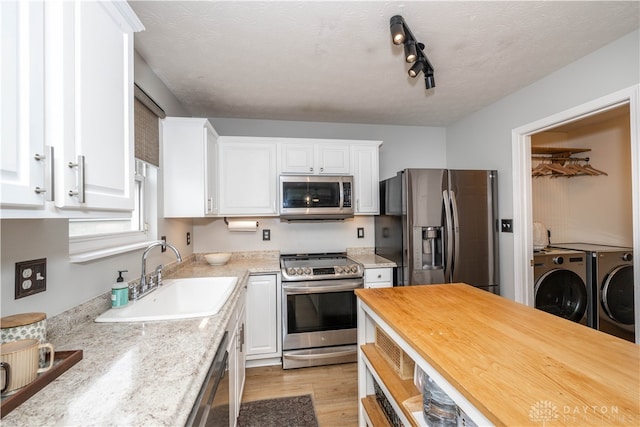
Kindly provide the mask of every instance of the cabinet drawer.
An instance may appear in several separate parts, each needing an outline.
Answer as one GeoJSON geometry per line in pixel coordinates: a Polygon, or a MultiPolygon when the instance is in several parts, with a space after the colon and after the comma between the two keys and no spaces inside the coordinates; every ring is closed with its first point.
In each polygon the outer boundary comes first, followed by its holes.
{"type": "Polygon", "coordinates": [[[365,283],[384,282],[391,282],[391,268],[374,268],[372,269],[365,269],[365,283]]]}

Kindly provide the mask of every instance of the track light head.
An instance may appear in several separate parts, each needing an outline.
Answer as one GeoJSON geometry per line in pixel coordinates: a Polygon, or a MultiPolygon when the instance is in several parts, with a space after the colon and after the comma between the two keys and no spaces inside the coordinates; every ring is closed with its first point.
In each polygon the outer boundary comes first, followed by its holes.
{"type": "Polygon", "coordinates": [[[435,80],[433,72],[433,69],[429,68],[427,68],[425,72],[425,85],[426,89],[431,89],[435,87],[435,80]]]}
{"type": "Polygon", "coordinates": [[[413,40],[409,39],[405,41],[404,45],[405,59],[407,63],[412,63],[416,61],[418,56],[416,46],[416,42],[413,40]]]}
{"type": "Polygon", "coordinates": [[[390,20],[390,28],[392,36],[392,40],[395,45],[399,45],[405,42],[406,37],[404,29],[404,19],[399,15],[394,15],[390,20]]]}
{"type": "Polygon", "coordinates": [[[408,71],[408,75],[413,78],[414,78],[422,71],[423,71],[425,64],[423,60],[419,58],[412,66],[408,71]]]}

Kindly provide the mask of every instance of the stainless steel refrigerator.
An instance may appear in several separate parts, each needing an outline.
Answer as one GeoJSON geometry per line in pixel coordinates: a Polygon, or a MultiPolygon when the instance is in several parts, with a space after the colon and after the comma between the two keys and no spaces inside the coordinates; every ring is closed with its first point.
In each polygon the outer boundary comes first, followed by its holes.
{"type": "Polygon", "coordinates": [[[392,178],[380,182],[380,194],[381,214],[375,218],[375,253],[395,262],[397,266],[394,282],[397,286],[463,282],[494,293],[499,294],[499,273],[497,213],[497,171],[432,169],[405,169],[392,178]]]}

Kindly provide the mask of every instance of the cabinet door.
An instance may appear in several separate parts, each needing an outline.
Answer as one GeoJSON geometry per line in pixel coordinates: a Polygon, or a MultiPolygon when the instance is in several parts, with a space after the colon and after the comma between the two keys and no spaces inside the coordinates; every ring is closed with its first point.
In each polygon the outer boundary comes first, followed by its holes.
{"type": "Polygon", "coordinates": [[[258,138],[246,138],[220,137],[219,142],[219,215],[241,216],[252,215],[272,216],[277,215],[277,195],[276,190],[277,174],[276,163],[277,143],[268,141],[260,142],[258,138]]]}
{"type": "Polygon", "coordinates": [[[245,307],[244,303],[240,303],[241,305],[237,307],[232,316],[231,323],[229,328],[230,338],[228,350],[229,354],[229,395],[230,427],[236,426],[237,418],[239,414],[244,385],[245,379],[245,314],[245,307]]]}
{"type": "Polygon", "coordinates": [[[316,146],[317,160],[317,173],[322,174],[333,174],[342,175],[349,174],[350,170],[350,164],[349,160],[350,154],[349,146],[347,142],[343,144],[318,143],[316,146]]]}
{"type": "Polygon", "coordinates": [[[277,355],[279,347],[278,320],[278,293],[276,275],[265,275],[263,276],[250,276],[248,283],[246,307],[247,339],[247,354],[252,360],[267,355],[271,357],[277,355]]]}
{"type": "Polygon", "coordinates": [[[46,198],[52,194],[51,182],[45,184],[45,170],[51,160],[44,151],[44,137],[43,48],[43,3],[34,1],[24,2],[0,2],[0,28],[2,39],[0,46],[0,74],[2,78],[0,85],[0,204],[4,207],[43,207],[46,198]],[[37,187],[47,192],[36,192],[37,187]]]}
{"type": "Polygon", "coordinates": [[[229,386],[229,411],[230,427],[235,427],[236,425],[238,415],[241,402],[237,400],[237,395],[236,391],[237,387],[238,366],[237,355],[237,335],[234,329],[230,329],[228,353],[229,352],[228,364],[229,386]]]}
{"type": "Polygon", "coordinates": [[[314,144],[301,142],[293,142],[291,143],[282,143],[280,147],[281,171],[286,174],[314,174],[314,144]]]}
{"type": "Polygon", "coordinates": [[[204,134],[205,141],[204,145],[205,149],[205,156],[206,161],[205,166],[205,215],[215,215],[218,209],[217,196],[217,141],[218,135],[209,124],[204,130],[205,136],[204,134]]]}
{"type": "Polygon", "coordinates": [[[379,213],[379,173],[378,144],[374,145],[354,145],[351,150],[352,158],[352,172],[354,177],[355,214],[370,215],[374,215],[379,213]]]}
{"type": "Polygon", "coordinates": [[[164,179],[164,217],[201,217],[214,214],[216,207],[216,177],[217,149],[216,145],[218,136],[206,119],[192,118],[168,117],[162,120],[162,134],[163,156],[162,172],[164,179]]]}
{"type": "Polygon", "coordinates": [[[238,343],[236,362],[237,360],[236,379],[236,394],[235,399],[238,404],[236,415],[236,419],[238,416],[244,388],[246,373],[246,329],[245,314],[246,312],[244,304],[240,311],[238,319],[237,336],[237,345],[238,343]]]}
{"type": "Polygon", "coordinates": [[[57,207],[126,211],[133,211],[135,190],[134,183],[133,82],[133,30],[130,17],[125,18],[121,12],[126,9],[139,24],[128,6],[107,2],[45,2],[45,27],[47,44],[45,52],[45,65],[46,69],[45,94],[46,135],[56,149],[56,178],[61,184],[56,192],[55,203],[57,207]]]}

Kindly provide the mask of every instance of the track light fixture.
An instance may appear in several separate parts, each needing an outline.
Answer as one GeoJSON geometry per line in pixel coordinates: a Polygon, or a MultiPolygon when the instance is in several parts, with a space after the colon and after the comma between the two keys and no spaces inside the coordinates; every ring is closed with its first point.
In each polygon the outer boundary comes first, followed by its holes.
{"type": "Polygon", "coordinates": [[[405,61],[413,64],[408,71],[409,76],[414,78],[422,71],[424,75],[426,89],[430,89],[435,88],[434,69],[424,52],[425,45],[418,42],[401,15],[395,15],[390,20],[390,27],[393,43],[396,45],[404,44],[405,61]]]}

